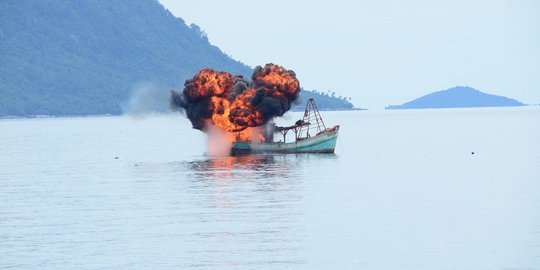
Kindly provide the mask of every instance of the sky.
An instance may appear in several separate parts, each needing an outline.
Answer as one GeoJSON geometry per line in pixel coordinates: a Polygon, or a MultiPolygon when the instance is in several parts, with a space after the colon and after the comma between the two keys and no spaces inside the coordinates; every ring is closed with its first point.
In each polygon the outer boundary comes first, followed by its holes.
{"type": "Polygon", "coordinates": [[[382,109],[388,105],[401,104],[426,94],[456,86],[470,86],[486,93],[507,96],[529,104],[540,104],[540,1],[462,0],[444,1],[412,0],[404,1],[382,0],[339,0],[325,1],[303,0],[268,0],[264,1],[236,0],[158,0],[173,14],[184,19],[187,24],[195,23],[207,33],[210,42],[235,59],[253,67],[271,62],[295,71],[302,87],[322,91],[335,91],[337,95],[350,96],[355,107],[382,109]]]}

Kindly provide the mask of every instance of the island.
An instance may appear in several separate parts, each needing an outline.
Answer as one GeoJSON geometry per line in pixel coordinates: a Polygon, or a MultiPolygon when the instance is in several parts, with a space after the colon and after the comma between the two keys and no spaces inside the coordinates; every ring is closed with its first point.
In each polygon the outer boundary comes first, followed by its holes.
{"type": "MultiPolygon", "coordinates": [[[[0,76],[0,117],[24,117],[40,115],[57,116],[76,115],[116,115],[124,113],[123,105],[127,104],[140,85],[153,85],[167,95],[171,89],[182,89],[185,81],[205,67],[250,77],[253,68],[234,59],[210,42],[204,30],[194,24],[188,24],[181,18],[175,17],[156,0],[124,1],[95,0],[91,1],[1,1],[0,6],[0,76]]],[[[330,95],[317,95],[317,101],[322,109],[345,109],[353,107],[349,99],[330,95]]],[[[305,90],[300,93],[301,100],[305,101],[317,93],[305,90]]]]}
{"type": "Polygon", "coordinates": [[[389,105],[384,109],[415,109],[438,108],[459,108],[482,107],[499,107],[522,106],[526,105],[516,100],[502,96],[493,95],[485,93],[471,87],[465,86],[458,86],[449,89],[435,92],[405,103],[401,105],[389,105]]]}

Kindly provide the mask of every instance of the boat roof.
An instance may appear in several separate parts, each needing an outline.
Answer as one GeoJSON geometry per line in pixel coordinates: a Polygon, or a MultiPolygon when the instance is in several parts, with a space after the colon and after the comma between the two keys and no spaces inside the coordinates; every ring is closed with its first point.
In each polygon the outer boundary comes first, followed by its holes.
{"type": "Polygon", "coordinates": [[[297,122],[297,124],[290,126],[283,127],[277,126],[275,128],[276,131],[282,131],[294,129],[304,126],[307,126],[311,124],[308,122],[297,122]]]}

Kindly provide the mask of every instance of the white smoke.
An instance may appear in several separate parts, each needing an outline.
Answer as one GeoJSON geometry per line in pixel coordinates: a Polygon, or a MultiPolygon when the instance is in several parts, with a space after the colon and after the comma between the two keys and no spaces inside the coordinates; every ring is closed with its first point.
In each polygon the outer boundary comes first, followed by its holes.
{"type": "Polygon", "coordinates": [[[212,156],[229,156],[231,151],[232,143],[234,140],[233,133],[229,133],[214,125],[212,123],[209,119],[208,121],[207,119],[205,132],[207,136],[208,140],[208,150],[207,155],[212,156]]]}
{"type": "Polygon", "coordinates": [[[121,106],[125,114],[136,117],[141,117],[153,114],[162,114],[170,112],[170,93],[168,89],[150,82],[142,82],[144,83],[139,83],[133,86],[130,96],[127,102],[121,106]]]}

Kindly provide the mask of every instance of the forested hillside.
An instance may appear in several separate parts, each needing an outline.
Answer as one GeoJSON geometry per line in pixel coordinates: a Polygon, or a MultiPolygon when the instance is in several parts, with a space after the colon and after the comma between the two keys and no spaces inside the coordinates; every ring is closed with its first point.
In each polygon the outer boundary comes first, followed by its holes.
{"type": "Polygon", "coordinates": [[[251,75],[251,68],[229,57],[217,47],[210,44],[203,31],[196,25],[189,26],[181,19],[175,17],[155,0],[126,1],[94,0],[89,1],[25,0],[2,0],[0,4],[0,116],[114,114],[122,113],[121,104],[127,100],[131,88],[138,83],[149,82],[166,87],[181,89],[185,80],[201,69],[208,67],[236,74],[251,75]]]}

